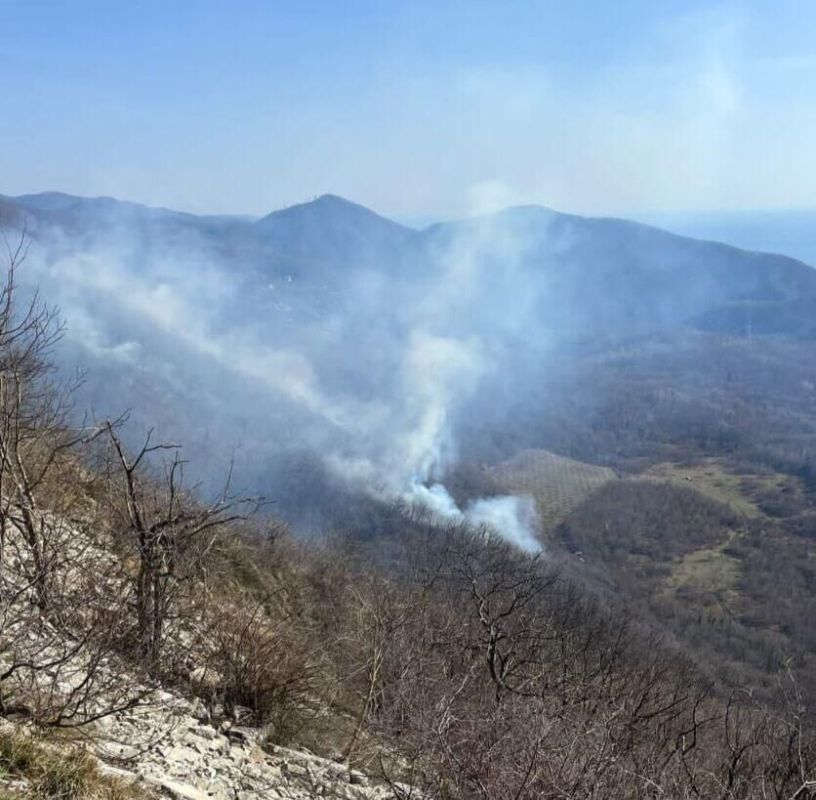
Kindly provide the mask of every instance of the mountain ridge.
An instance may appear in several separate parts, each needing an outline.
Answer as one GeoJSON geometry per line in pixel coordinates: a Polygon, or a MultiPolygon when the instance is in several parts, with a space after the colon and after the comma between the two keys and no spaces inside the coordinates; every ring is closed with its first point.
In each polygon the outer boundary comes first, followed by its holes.
{"type": "MultiPolygon", "coordinates": [[[[68,325],[59,365],[88,367],[92,378],[83,389],[88,406],[115,415],[143,396],[144,424],[187,443],[213,477],[221,470],[203,455],[213,447],[222,453],[243,442],[238,473],[252,488],[276,479],[268,454],[286,450],[305,428],[311,448],[339,447],[348,458],[373,457],[395,463],[387,450],[409,434],[394,435],[393,425],[414,425],[423,402],[458,403],[460,382],[468,398],[478,386],[481,398],[467,413],[488,417],[504,404],[531,404],[546,384],[546,362],[552,353],[597,345],[613,352],[615,341],[641,340],[656,334],[682,338],[693,333],[746,339],[763,335],[816,339],[816,270],[789,257],[745,252],[727,245],[701,242],[630,221],[562,214],[543,207],[513,208],[485,217],[413,230],[331,194],[254,221],[208,218],[132,207],[105,200],[102,214],[92,200],[79,199],[65,211],[30,212],[6,199],[7,209],[31,219],[32,256],[21,276],[62,309],[68,325]]],[[[465,410],[458,408],[438,413],[445,426],[465,410]]]]}
{"type": "Polygon", "coordinates": [[[561,211],[544,205],[534,204],[513,205],[492,212],[466,217],[447,219],[418,228],[401,223],[365,205],[333,193],[324,193],[311,200],[283,206],[260,216],[236,213],[204,214],[137,202],[106,195],[90,196],[76,195],[56,190],[47,190],[42,192],[14,195],[0,194],[0,201],[27,209],[32,212],[58,212],[81,207],[106,206],[167,215],[189,220],[242,222],[248,227],[264,228],[268,223],[291,220],[305,215],[316,221],[339,212],[347,218],[354,215],[395,231],[430,234],[436,231],[463,226],[470,226],[512,217],[523,218],[539,217],[529,221],[542,222],[547,220],[621,227],[634,231],[657,232],[668,238],[714,245],[747,254],[774,256],[811,267],[806,261],[784,253],[743,247],[713,238],[705,238],[676,231],[652,222],[616,215],[587,215],[561,211]]]}

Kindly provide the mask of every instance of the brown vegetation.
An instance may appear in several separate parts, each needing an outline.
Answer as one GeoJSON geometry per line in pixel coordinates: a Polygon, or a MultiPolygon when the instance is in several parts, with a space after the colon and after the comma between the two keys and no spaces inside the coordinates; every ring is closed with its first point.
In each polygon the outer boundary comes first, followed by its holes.
{"type": "MultiPolygon", "coordinates": [[[[12,268],[0,312],[0,546],[0,711],[6,718],[25,718],[38,728],[83,727],[141,700],[160,681],[202,698],[212,715],[268,726],[269,740],[303,743],[366,769],[397,797],[470,798],[804,798],[812,795],[815,753],[805,702],[790,668],[780,671],[776,691],[759,704],[750,691],[710,678],[654,629],[603,603],[553,563],[523,554],[484,531],[439,527],[402,509],[381,510],[383,528],[308,546],[293,542],[281,528],[248,516],[254,508],[225,492],[207,504],[185,487],[178,450],[146,442],[132,455],[114,423],[72,431],[63,413],[65,397],[48,382],[47,350],[57,332],[50,313],[36,304],[18,314],[12,268]]],[[[684,491],[648,484],[612,483],[598,492],[621,527],[598,539],[588,533],[595,521],[579,508],[562,534],[576,547],[599,547],[614,558],[622,538],[648,558],[662,552],[680,556],[718,541],[723,529],[739,524],[732,511],[684,491]],[[680,518],[695,521],[693,538],[673,535],[680,518]]],[[[17,739],[0,740],[0,764],[29,776],[44,796],[82,797],[87,779],[84,756],[76,755],[64,773],[46,769],[17,739]]]]}

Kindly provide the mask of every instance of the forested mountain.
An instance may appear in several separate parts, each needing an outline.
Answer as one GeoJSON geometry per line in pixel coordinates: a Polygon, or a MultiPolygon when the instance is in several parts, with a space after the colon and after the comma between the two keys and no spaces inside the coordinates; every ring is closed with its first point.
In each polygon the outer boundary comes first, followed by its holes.
{"type": "MultiPolygon", "coordinates": [[[[90,368],[83,398],[101,414],[129,407],[167,436],[183,438],[195,453],[236,451],[236,476],[246,484],[267,489],[269,461],[282,449],[306,450],[343,459],[368,459],[380,472],[412,472],[429,457],[437,470],[456,460],[455,451],[474,447],[474,440],[451,442],[451,428],[503,415],[508,402],[539,409],[553,359],[620,353],[620,347],[649,349],[656,338],[700,341],[708,333],[752,341],[772,333],[803,341],[816,334],[816,271],[793,259],[692,240],[624,220],[580,218],[535,207],[511,209],[491,216],[414,231],[340,198],[327,196],[256,219],[233,217],[200,217],[103,198],[85,199],[55,193],[2,199],[6,226],[25,224],[33,245],[21,279],[35,285],[61,308],[69,326],[60,363],[90,368]],[[415,453],[406,442],[391,447],[387,440],[411,440],[432,395],[441,415],[415,453]],[[416,371],[434,385],[419,386],[416,371]]],[[[220,468],[208,458],[201,477],[211,480],[220,468]]]]}
{"type": "MultiPolygon", "coordinates": [[[[419,785],[432,797],[470,797],[478,784],[488,796],[646,796],[657,783],[682,796],[753,797],[771,785],[780,797],[809,786],[808,704],[816,697],[816,565],[816,270],[794,259],[685,238],[624,220],[580,218],[540,208],[515,208],[490,216],[412,230],[338,197],[327,196],[262,217],[201,217],[116,201],[50,194],[1,199],[2,222],[19,286],[18,304],[35,291],[59,306],[66,333],[52,348],[45,316],[22,328],[38,358],[31,397],[49,399],[48,358],[65,378],[78,366],[87,371],[68,407],[46,403],[58,422],[26,417],[33,449],[23,451],[49,477],[26,494],[29,471],[15,472],[23,523],[53,506],[77,528],[43,527],[54,556],[52,605],[76,606],[66,568],[93,586],[101,558],[112,576],[92,614],[62,616],[43,646],[63,653],[57,671],[76,667],[70,637],[139,673],[117,718],[162,684],[212,705],[206,720],[234,707],[268,732],[264,747],[296,744],[376,773],[385,798],[419,785]],[[245,494],[265,496],[260,523],[231,512],[245,494]],[[146,596],[136,576],[151,570],[162,603],[131,613],[146,596]],[[168,441],[184,444],[184,460],[162,461],[168,441]],[[137,574],[131,565],[148,556],[136,535],[158,548],[137,574]],[[128,423],[99,426],[129,409],[128,423]],[[201,481],[200,500],[180,487],[201,481]],[[67,437],[82,418],[82,436],[67,437]]],[[[43,726],[87,711],[58,693],[30,713],[43,726]]],[[[186,739],[173,748],[187,769],[205,769],[186,739]]],[[[27,363],[8,318],[7,364],[27,363]]],[[[40,555],[34,527],[18,565],[40,555]]],[[[175,760],[150,758],[139,768],[167,773],[175,760]]],[[[3,401],[19,418],[29,406],[12,394],[3,401]]],[[[111,676],[94,666],[85,685],[95,688],[111,676]]],[[[233,775],[232,755],[218,763],[233,775]]],[[[92,702],[110,702],[107,687],[92,702]]]]}

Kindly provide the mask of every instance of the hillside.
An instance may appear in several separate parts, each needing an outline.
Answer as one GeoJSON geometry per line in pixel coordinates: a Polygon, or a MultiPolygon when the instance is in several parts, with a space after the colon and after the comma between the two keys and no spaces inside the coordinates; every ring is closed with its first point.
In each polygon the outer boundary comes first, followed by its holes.
{"type": "MultiPolygon", "coordinates": [[[[688,289],[678,309],[658,320],[644,307],[625,322],[620,308],[602,318],[604,335],[568,337],[539,315],[547,288],[560,315],[578,244],[553,266],[554,243],[521,246],[524,230],[552,212],[511,212],[480,246],[452,230],[411,233],[370,218],[369,212],[328,198],[305,210],[308,238],[328,205],[334,233],[348,243],[376,224],[375,251],[402,245],[434,255],[410,272],[381,273],[362,251],[327,283],[294,275],[258,297],[259,261],[237,266],[230,281],[215,265],[222,252],[240,252],[250,219],[211,222],[131,207],[121,218],[58,199],[39,201],[56,220],[36,217],[29,261],[24,242],[8,272],[0,315],[0,766],[9,795],[66,800],[171,796],[179,798],[805,797],[812,786],[815,643],[808,619],[816,601],[810,555],[816,491],[813,343],[799,336],[726,335],[695,329],[695,317],[685,315],[745,290],[809,302],[810,269],[789,260],[728,258],[717,267],[730,277],[714,299],[688,289]],[[62,382],[51,359],[71,351],[57,348],[60,319],[28,293],[35,277],[73,302],[74,352],[92,353],[100,373],[84,385],[62,382]],[[183,418],[203,438],[204,470],[215,471],[239,425],[253,450],[238,452],[235,476],[196,487],[188,454],[162,436],[183,418]],[[507,528],[524,521],[511,516],[529,494],[536,503],[542,549],[519,550],[507,528]],[[251,465],[272,503],[233,481],[251,465]],[[128,418],[98,412],[122,399],[147,403],[128,418]],[[297,538],[281,517],[289,517],[316,538],[297,538]],[[141,420],[163,414],[162,430],[145,432],[141,420]],[[82,413],[86,395],[98,391],[94,415],[82,413]],[[71,239],[89,212],[98,225],[71,239]],[[280,318],[251,315],[279,307],[280,318]]],[[[682,267],[697,244],[668,239],[682,267]]],[[[612,254],[610,223],[598,222],[599,240],[612,254]]],[[[588,275],[607,269],[586,250],[588,275]]],[[[627,224],[611,224],[614,236],[629,236],[627,224]]]]}
{"type": "Polygon", "coordinates": [[[89,368],[81,400],[102,415],[131,407],[142,425],[186,442],[203,480],[212,485],[228,464],[217,453],[234,452],[234,474],[246,487],[270,494],[269,477],[279,472],[276,453],[306,449],[350,461],[369,460],[380,473],[405,456],[386,451],[417,425],[418,382],[408,374],[420,342],[431,336],[454,342],[461,355],[433,390],[446,404],[446,426],[461,427],[465,405],[483,418],[506,406],[510,382],[517,398],[545,393],[548,364],[576,346],[612,353],[632,338],[681,337],[695,331],[741,338],[782,334],[807,339],[816,332],[816,272],[798,261],[689,239],[621,220],[582,218],[538,208],[514,208],[489,217],[411,230],[337,197],[328,196],[254,220],[237,217],[201,217],[116,201],[51,194],[3,199],[8,225],[27,219],[33,246],[21,278],[53,300],[68,321],[67,335],[57,355],[63,369],[89,368]],[[486,400],[483,408],[472,408],[476,396],[486,400]]]}
{"type": "Polygon", "coordinates": [[[626,221],[575,217],[540,208],[514,208],[489,217],[411,230],[332,195],[258,219],[200,217],[110,200],[48,195],[4,200],[10,225],[27,215],[33,244],[19,279],[59,305],[69,327],[54,356],[66,376],[78,364],[89,369],[75,406],[102,418],[132,411],[124,442],[137,447],[140,431],[154,427],[156,439],[184,442],[189,480],[217,494],[229,469],[235,490],[264,495],[297,532],[318,536],[342,533],[364,541],[398,538],[402,523],[388,510],[438,481],[462,510],[481,499],[531,496],[537,504],[539,537],[548,553],[561,557],[599,592],[610,592],[677,636],[703,667],[723,661],[767,689],[777,666],[792,656],[803,668],[809,693],[815,645],[800,612],[816,597],[809,568],[816,492],[816,370],[812,334],[816,272],[793,259],[697,241],[626,221]],[[698,506],[717,522],[701,526],[698,506]]]}
{"type": "Polygon", "coordinates": [[[757,210],[750,211],[683,213],[668,213],[647,215],[644,221],[688,237],[724,242],[748,250],[782,253],[810,264],[816,263],[816,239],[813,234],[816,227],[816,213],[810,210],[757,210]]]}
{"type": "Polygon", "coordinates": [[[380,269],[387,268],[387,264],[376,264],[380,259],[390,263],[398,255],[399,250],[409,244],[416,232],[383,217],[364,207],[333,195],[324,195],[310,202],[275,211],[257,221],[248,234],[262,243],[265,252],[276,258],[282,258],[292,264],[298,276],[315,278],[310,273],[303,274],[304,266],[319,265],[327,270],[338,269],[361,262],[370,263],[380,269]]]}
{"type": "Polygon", "coordinates": [[[513,493],[529,495],[535,499],[540,522],[543,530],[548,531],[562,521],[571,511],[596,490],[616,477],[613,470],[577,461],[543,450],[531,450],[522,452],[512,458],[497,465],[491,471],[492,477],[503,490],[513,493]]]}

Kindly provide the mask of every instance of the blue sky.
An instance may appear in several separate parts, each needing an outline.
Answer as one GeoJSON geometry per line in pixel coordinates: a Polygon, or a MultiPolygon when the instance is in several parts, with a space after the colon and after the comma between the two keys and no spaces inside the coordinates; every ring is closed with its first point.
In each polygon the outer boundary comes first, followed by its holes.
{"type": "Polygon", "coordinates": [[[408,218],[457,216],[517,203],[538,203],[577,213],[632,213],[660,210],[816,208],[816,4],[789,0],[717,3],[688,0],[567,0],[547,2],[301,0],[294,2],[239,0],[130,0],[0,0],[0,91],[5,112],[0,132],[0,193],[13,194],[54,189],[86,195],[104,194],[199,212],[260,213],[331,191],[392,215],[408,218]]]}

